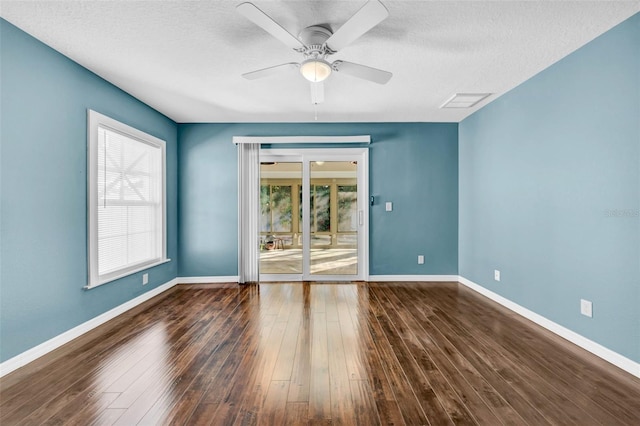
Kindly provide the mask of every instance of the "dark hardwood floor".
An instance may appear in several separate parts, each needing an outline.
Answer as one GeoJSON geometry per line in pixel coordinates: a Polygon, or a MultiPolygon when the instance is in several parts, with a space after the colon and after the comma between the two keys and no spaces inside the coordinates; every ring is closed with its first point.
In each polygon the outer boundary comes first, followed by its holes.
{"type": "Polygon", "coordinates": [[[516,425],[640,425],[640,381],[467,289],[454,283],[324,284],[294,283],[245,286],[183,285],[110,322],[40,360],[3,378],[0,387],[0,425],[151,425],[348,424],[443,425],[447,424],[516,425]]]}

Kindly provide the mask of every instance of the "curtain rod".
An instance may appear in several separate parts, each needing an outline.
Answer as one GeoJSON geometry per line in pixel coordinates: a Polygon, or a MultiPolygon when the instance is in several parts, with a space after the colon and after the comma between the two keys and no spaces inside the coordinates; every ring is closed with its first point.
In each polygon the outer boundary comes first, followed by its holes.
{"type": "Polygon", "coordinates": [[[369,144],[371,141],[371,135],[357,135],[355,136],[271,136],[267,137],[253,136],[233,136],[233,144],[259,143],[262,144],[277,144],[286,143],[290,144],[297,143],[364,143],[369,144]]]}

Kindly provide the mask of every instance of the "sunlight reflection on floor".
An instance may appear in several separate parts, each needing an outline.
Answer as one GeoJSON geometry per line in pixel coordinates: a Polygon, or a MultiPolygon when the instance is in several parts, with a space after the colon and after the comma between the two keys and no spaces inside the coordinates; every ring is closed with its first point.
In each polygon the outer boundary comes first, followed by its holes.
{"type": "MultiPolygon", "coordinates": [[[[311,274],[334,275],[356,275],[358,267],[357,262],[357,249],[311,249],[311,274]]],[[[302,274],[302,249],[287,249],[285,250],[271,250],[260,253],[260,272],[266,274],[302,274]]]]}

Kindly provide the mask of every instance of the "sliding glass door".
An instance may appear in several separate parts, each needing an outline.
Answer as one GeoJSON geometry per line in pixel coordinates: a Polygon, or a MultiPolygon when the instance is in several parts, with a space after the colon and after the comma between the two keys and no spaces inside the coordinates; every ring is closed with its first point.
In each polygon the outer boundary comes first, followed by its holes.
{"type": "Polygon", "coordinates": [[[343,275],[354,276],[358,274],[358,197],[357,160],[351,161],[310,161],[309,207],[310,243],[310,275],[343,275]]]}
{"type": "Polygon", "coordinates": [[[368,268],[368,213],[367,209],[368,191],[366,178],[368,155],[367,149],[352,149],[324,150],[263,150],[261,154],[260,203],[261,207],[260,230],[260,280],[265,281],[314,280],[365,280],[368,268]]]}
{"type": "Polygon", "coordinates": [[[286,275],[297,276],[303,274],[302,243],[301,199],[302,187],[302,162],[272,161],[261,159],[260,172],[260,270],[261,274],[276,275],[282,276],[286,275]]]}

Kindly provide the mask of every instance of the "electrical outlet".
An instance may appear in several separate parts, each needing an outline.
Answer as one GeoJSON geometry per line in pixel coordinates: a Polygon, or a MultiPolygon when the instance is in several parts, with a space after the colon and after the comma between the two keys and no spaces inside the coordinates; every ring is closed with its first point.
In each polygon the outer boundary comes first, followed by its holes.
{"type": "Polygon", "coordinates": [[[418,255],[418,264],[424,264],[424,255],[418,255]]]}
{"type": "Polygon", "coordinates": [[[500,279],[500,271],[498,270],[494,270],[494,280],[496,281],[500,281],[501,277],[500,279]]]}
{"type": "Polygon", "coordinates": [[[593,317],[592,304],[592,302],[584,299],[581,299],[580,310],[582,315],[584,315],[588,317],[593,317]]]}
{"type": "Polygon", "coordinates": [[[142,284],[144,285],[148,284],[148,273],[146,273],[142,275],[142,284]]]}
{"type": "Polygon", "coordinates": [[[389,212],[393,210],[393,206],[392,202],[386,202],[385,205],[385,210],[389,212]]]}

